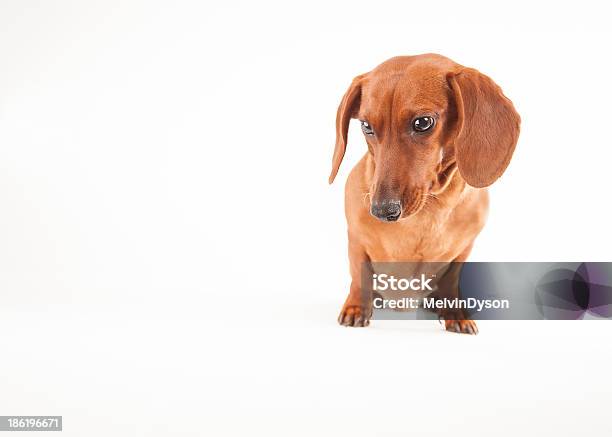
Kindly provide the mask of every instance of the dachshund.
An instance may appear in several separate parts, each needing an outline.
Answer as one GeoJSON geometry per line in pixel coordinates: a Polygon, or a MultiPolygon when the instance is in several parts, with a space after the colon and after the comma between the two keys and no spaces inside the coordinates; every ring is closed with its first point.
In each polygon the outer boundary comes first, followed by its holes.
{"type": "MultiPolygon", "coordinates": [[[[488,194],[486,188],[500,177],[509,164],[519,136],[520,118],[512,103],[493,80],[475,69],[462,66],[443,56],[435,54],[393,57],[369,72],[355,77],[342,99],[337,111],[336,124],[336,140],[329,183],[334,181],[345,153],[350,119],[358,119],[368,147],[367,152],[351,171],[345,187],[345,213],[348,225],[350,271],[352,280],[349,293],[339,316],[339,324],[346,326],[359,327],[368,326],[372,313],[372,293],[361,285],[362,266],[378,262],[461,263],[467,259],[475,239],[484,226],[488,210],[488,194]]],[[[440,314],[448,331],[474,334],[478,332],[475,322],[463,313],[458,315],[440,314]]]]}

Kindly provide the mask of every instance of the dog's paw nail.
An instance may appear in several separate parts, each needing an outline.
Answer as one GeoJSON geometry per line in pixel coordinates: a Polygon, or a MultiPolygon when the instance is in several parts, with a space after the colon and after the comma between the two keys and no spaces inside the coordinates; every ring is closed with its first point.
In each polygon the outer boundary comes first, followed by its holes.
{"type": "Polygon", "coordinates": [[[451,332],[462,333],[473,335],[478,335],[478,330],[477,326],[475,322],[471,320],[445,320],[446,330],[451,332]]]}
{"type": "Polygon", "coordinates": [[[369,325],[369,316],[366,316],[366,311],[359,306],[351,305],[352,306],[347,306],[342,310],[338,319],[339,323],[344,326],[357,327],[365,327],[369,325]]]}

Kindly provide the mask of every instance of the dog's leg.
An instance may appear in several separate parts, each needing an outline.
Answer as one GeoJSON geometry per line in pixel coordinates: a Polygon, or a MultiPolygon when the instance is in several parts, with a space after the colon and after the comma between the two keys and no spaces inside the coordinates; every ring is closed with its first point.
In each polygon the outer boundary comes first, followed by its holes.
{"type": "MultiPolygon", "coordinates": [[[[472,248],[472,243],[451,263],[449,270],[446,271],[438,284],[439,291],[433,297],[439,299],[441,298],[454,299],[459,297],[459,277],[462,264],[467,258],[472,248]]],[[[479,332],[475,321],[469,319],[463,310],[441,310],[439,316],[444,319],[445,327],[447,331],[476,335],[479,332]]]]}
{"type": "Polygon", "coordinates": [[[351,241],[349,236],[349,248],[350,270],[352,280],[349,293],[338,318],[338,321],[341,325],[355,327],[363,327],[368,326],[372,313],[372,295],[370,289],[361,287],[362,268],[367,267],[370,261],[363,247],[351,241]]]}

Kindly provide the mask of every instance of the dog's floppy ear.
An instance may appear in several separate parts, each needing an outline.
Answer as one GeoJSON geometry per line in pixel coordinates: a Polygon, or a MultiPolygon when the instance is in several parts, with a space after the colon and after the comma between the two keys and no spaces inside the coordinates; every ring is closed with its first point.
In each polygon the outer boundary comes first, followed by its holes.
{"type": "Polygon", "coordinates": [[[335,148],[332,161],[332,170],[328,180],[330,184],[334,181],[345,153],[347,144],[349,123],[351,118],[355,117],[359,109],[361,97],[361,87],[364,74],[354,78],[350,86],[343,97],[337,111],[336,122],[336,139],[335,148]]]}
{"type": "Polygon", "coordinates": [[[458,168],[462,177],[469,185],[479,188],[489,186],[502,175],[510,161],[518,139],[520,127],[520,117],[515,110],[511,101],[505,97],[498,85],[485,75],[472,68],[464,68],[456,72],[450,73],[447,78],[454,96],[457,110],[457,131],[455,143],[458,168]]]}

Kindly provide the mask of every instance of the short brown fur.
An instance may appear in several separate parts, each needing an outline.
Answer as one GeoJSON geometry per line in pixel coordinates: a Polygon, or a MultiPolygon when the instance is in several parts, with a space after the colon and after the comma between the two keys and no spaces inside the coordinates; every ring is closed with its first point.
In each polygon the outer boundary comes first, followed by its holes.
{"type": "MultiPolygon", "coordinates": [[[[359,281],[363,262],[413,261],[420,262],[449,262],[466,260],[476,237],[484,226],[488,209],[488,194],[485,188],[500,177],[510,162],[519,134],[520,118],[512,104],[492,80],[476,70],[464,67],[440,55],[427,54],[392,58],[368,73],[356,77],[340,102],[336,122],[336,143],[329,182],[333,183],[346,149],[350,118],[365,120],[374,130],[374,135],[366,135],[368,151],[351,172],[346,183],[345,210],[348,224],[350,269],[352,278],[350,291],[339,317],[339,323],[348,326],[368,326],[371,315],[371,296],[364,292],[359,281]],[[370,214],[370,208],[392,201],[402,205],[399,220],[392,223],[382,221],[370,214]],[[435,125],[426,133],[414,132],[411,124],[415,118],[424,115],[435,118],[435,125]]],[[[447,330],[474,334],[478,331],[473,321],[464,319],[455,320],[442,314],[446,321],[447,330]]]]}

